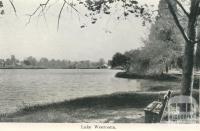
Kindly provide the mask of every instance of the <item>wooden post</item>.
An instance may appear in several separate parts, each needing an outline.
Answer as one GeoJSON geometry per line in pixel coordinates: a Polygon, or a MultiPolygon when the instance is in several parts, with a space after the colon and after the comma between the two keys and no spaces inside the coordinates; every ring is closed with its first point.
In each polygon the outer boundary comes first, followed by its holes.
{"type": "Polygon", "coordinates": [[[161,109],[159,115],[159,121],[161,121],[163,114],[164,111],[166,106],[167,102],[171,96],[171,92],[170,89],[164,97],[164,100],[163,100],[161,109]]]}

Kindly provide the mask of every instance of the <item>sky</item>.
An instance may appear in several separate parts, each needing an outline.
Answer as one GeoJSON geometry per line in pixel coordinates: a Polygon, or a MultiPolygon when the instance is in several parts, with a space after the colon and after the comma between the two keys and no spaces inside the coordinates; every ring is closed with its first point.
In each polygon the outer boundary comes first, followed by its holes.
{"type": "MultiPolygon", "coordinates": [[[[50,59],[66,59],[75,61],[82,60],[87,60],[96,61],[103,57],[106,61],[107,60],[111,59],[113,55],[117,52],[124,52],[133,49],[139,48],[143,46],[141,39],[147,38],[150,26],[143,27],[141,21],[135,17],[131,17],[126,20],[121,20],[117,21],[115,15],[110,16],[102,15],[102,18],[95,24],[89,24],[90,20],[81,15],[80,17],[72,10],[66,7],[63,10],[60,22],[59,30],[57,30],[57,19],[60,7],[62,6],[62,0],[51,7],[45,15],[45,19],[43,16],[39,17],[36,16],[32,17],[30,23],[26,25],[28,21],[29,17],[27,15],[34,11],[41,2],[46,0],[13,0],[17,11],[17,15],[16,17],[11,6],[8,2],[8,0],[3,0],[4,4],[5,14],[4,16],[0,17],[0,29],[1,27],[0,36],[0,58],[7,58],[11,55],[15,55],[19,59],[23,59],[29,56],[33,56],[39,59],[42,57],[46,57],[50,59]],[[86,23],[87,27],[82,29],[79,26],[86,23]]],[[[157,7],[158,0],[140,0],[141,2],[145,2],[149,4],[153,4],[157,7]]],[[[55,0],[52,0],[53,4],[55,0]]]]}

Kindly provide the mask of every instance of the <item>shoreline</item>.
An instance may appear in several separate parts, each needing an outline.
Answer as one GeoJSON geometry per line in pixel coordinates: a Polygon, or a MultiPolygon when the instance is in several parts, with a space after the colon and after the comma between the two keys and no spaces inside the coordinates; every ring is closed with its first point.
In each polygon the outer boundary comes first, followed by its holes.
{"type": "MultiPolygon", "coordinates": [[[[115,75],[115,77],[119,78],[130,79],[139,79],[150,80],[159,81],[163,82],[161,81],[172,82],[181,82],[181,80],[182,74],[177,73],[169,74],[155,74],[145,75],[141,75],[136,73],[122,72],[117,72],[115,75]]],[[[198,74],[194,74],[193,88],[195,89],[199,89],[200,86],[198,85],[200,84],[199,81],[199,77],[198,77],[199,75],[198,74]]]]}
{"type": "Polygon", "coordinates": [[[123,72],[120,72],[116,73],[115,77],[120,78],[136,79],[147,79],[151,80],[164,81],[180,81],[181,79],[181,75],[179,74],[156,74],[142,75],[135,73],[123,72]]]}
{"type": "MultiPolygon", "coordinates": [[[[2,114],[0,116],[0,121],[3,122],[53,122],[66,123],[64,122],[77,123],[87,122],[104,123],[144,123],[144,113],[143,109],[149,104],[153,101],[158,100],[162,100],[164,95],[168,91],[164,91],[160,92],[131,92],[115,93],[107,95],[94,96],[90,96],[86,97],[73,99],[60,102],[52,103],[41,105],[27,106],[14,113],[2,114]]],[[[198,101],[198,91],[194,91],[193,95],[198,101]]],[[[176,91],[171,93],[173,97],[180,92],[176,91]]]]}
{"type": "Polygon", "coordinates": [[[84,69],[82,70],[87,69],[99,69],[97,70],[105,69],[110,70],[107,68],[50,68],[36,67],[29,67],[25,68],[27,67],[20,68],[22,67],[16,68],[17,67],[13,68],[11,67],[8,67],[4,68],[0,68],[1,69],[84,69]]]}
{"type": "Polygon", "coordinates": [[[122,93],[115,93],[107,95],[91,96],[58,102],[41,105],[27,106],[13,113],[1,114],[0,119],[1,122],[62,122],[70,122],[74,123],[85,122],[106,122],[108,123],[112,121],[118,123],[125,121],[128,122],[142,122],[144,115],[143,108],[147,106],[152,100],[156,100],[166,93],[146,92],[124,92],[122,93]],[[134,118],[129,118],[131,116],[134,118]]]}

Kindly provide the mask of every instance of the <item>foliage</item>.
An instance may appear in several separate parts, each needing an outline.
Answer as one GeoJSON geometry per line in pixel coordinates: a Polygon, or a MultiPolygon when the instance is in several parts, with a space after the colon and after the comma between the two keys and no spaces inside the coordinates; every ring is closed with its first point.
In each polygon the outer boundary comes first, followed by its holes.
{"type": "Polygon", "coordinates": [[[181,56],[177,58],[177,64],[178,68],[181,68],[182,70],[183,66],[183,56],[181,56]]]}
{"type": "MultiPolygon", "coordinates": [[[[113,10],[113,5],[118,5],[122,6],[118,9],[121,9],[122,14],[119,14],[117,17],[118,21],[121,17],[126,17],[132,14],[136,17],[139,17],[143,19],[143,25],[145,25],[145,22],[152,22],[152,18],[151,18],[154,13],[150,10],[149,5],[145,4],[144,5],[140,5],[137,0],[85,0],[83,3],[81,0],[77,0],[79,1],[79,4],[83,4],[88,10],[89,12],[86,13],[85,16],[90,17],[91,17],[93,25],[98,19],[95,17],[99,14],[103,14],[110,15],[113,13],[115,13],[113,10]]],[[[151,7],[154,5],[150,5],[151,7]]]]}
{"type": "Polygon", "coordinates": [[[3,15],[5,13],[3,7],[3,3],[4,2],[0,1],[0,15],[3,15]]]}
{"type": "Polygon", "coordinates": [[[112,68],[116,68],[114,67],[120,66],[127,70],[127,69],[129,66],[129,59],[130,61],[129,57],[126,56],[126,55],[119,53],[117,53],[113,56],[111,64],[112,68]]]}
{"type": "Polygon", "coordinates": [[[144,51],[143,53],[143,49],[134,49],[136,50],[131,50],[124,53],[125,56],[129,57],[130,61],[130,63],[128,69],[129,72],[132,72],[140,74],[145,74],[146,72],[149,68],[149,64],[150,60],[149,61],[148,57],[144,56],[146,55],[144,51]]]}
{"type": "Polygon", "coordinates": [[[180,59],[182,50],[182,46],[184,42],[184,41],[170,14],[170,12],[162,9],[166,6],[165,0],[161,0],[159,6],[158,11],[159,15],[156,20],[155,23],[152,24],[148,38],[148,39],[144,40],[144,47],[126,52],[123,54],[126,56],[130,59],[130,63],[128,68],[129,72],[140,73],[138,74],[155,73],[163,73],[164,71],[168,72],[169,68],[179,68],[181,67],[180,63],[180,59]]]}
{"type": "Polygon", "coordinates": [[[12,56],[15,56],[13,55],[10,57],[12,58],[7,58],[6,60],[2,59],[0,59],[0,68],[10,68],[8,67],[17,68],[24,68],[28,66],[29,67],[38,68],[42,68],[65,69],[77,69],[75,68],[82,69],[86,69],[95,68],[93,69],[102,68],[107,68],[107,66],[105,66],[106,63],[104,59],[101,58],[99,61],[95,62],[90,61],[88,60],[76,61],[53,59],[48,59],[44,57],[43,57],[39,60],[31,56],[30,56],[25,59],[21,61],[12,56]],[[102,67],[103,66],[105,67],[102,67]]]}
{"type": "MultiPolygon", "coordinates": [[[[79,21],[81,16],[85,18],[85,17],[91,19],[91,23],[94,24],[100,19],[101,19],[103,14],[106,15],[112,15],[117,14],[115,19],[119,20],[125,18],[125,19],[129,16],[131,15],[142,19],[142,25],[145,26],[147,22],[151,23],[153,21],[153,17],[157,14],[153,9],[154,5],[142,4],[140,4],[138,0],[78,0],[74,1],[66,0],[44,0],[43,2],[38,4],[38,7],[34,8],[32,12],[27,14],[28,18],[27,25],[31,22],[32,17],[37,16],[39,17],[43,15],[46,16],[46,14],[51,7],[56,5],[57,4],[62,4],[58,12],[57,21],[57,29],[59,29],[59,25],[62,15],[64,8],[71,8],[71,12],[75,12],[77,14],[79,21]]],[[[17,11],[13,2],[13,0],[9,0],[11,6],[17,17],[17,11]]],[[[80,25],[81,28],[87,27],[86,26],[85,22],[84,24],[80,25]]],[[[0,1],[0,8],[3,7],[3,3],[4,2],[0,1]]],[[[4,14],[4,9],[3,12],[4,14]]]]}
{"type": "Polygon", "coordinates": [[[26,60],[24,60],[23,63],[28,66],[31,65],[30,61],[26,60]]]}
{"type": "Polygon", "coordinates": [[[168,72],[168,67],[169,69],[173,62],[178,63],[176,62],[178,58],[179,57],[180,57],[182,50],[182,48],[184,41],[182,37],[171,16],[170,12],[162,9],[166,4],[164,0],[161,0],[159,6],[159,11],[158,9],[159,15],[159,16],[156,21],[151,27],[151,28],[148,40],[145,41],[145,51],[147,55],[146,55],[150,60],[150,65],[151,71],[149,72],[158,72],[162,73],[165,69],[166,72],[168,72]]]}

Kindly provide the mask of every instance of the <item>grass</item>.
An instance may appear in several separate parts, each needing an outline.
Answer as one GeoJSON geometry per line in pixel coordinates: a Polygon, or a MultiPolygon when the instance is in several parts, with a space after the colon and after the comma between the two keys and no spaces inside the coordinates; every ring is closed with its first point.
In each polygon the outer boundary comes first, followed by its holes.
{"type": "MultiPolygon", "coordinates": [[[[153,92],[130,92],[128,93],[116,93],[109,95],[94,96],[65,101],[61,102],[42,105],[28,106],[14,113],[10,114],[2,114],[0,117],[0,122],[66,122],[70,123],[83,122],[106,122],[127,123],[131,122],[133,123],[140,122],[144,122],[144,114],[143,109],[150,103],[155,100],[161,100],[166,92],[159,92],[161,93],[153,92]]],[[[198,92],[194,90],[194,96],[198,101],[198,92]]],[[[177,95],[179,93],[174,91],[173,95],[177,95]]]]}
{"type": "MultiPolygon", "coordinates": [[[[14,113],[10,114],[4,114],[0,116],[0,121],[5,122],[84,122],[91,121],[102,122],[119,121],[123,122],[128,120],[131,115],[136,116],[139,109],[139,113],[141,118],[143,115],[143,108],[147,105],[154,100],[157,100],[161,98],[161,95],[156,93],[141,93],[132,92],[128,93],[117,93],[109,95],[105,95],[90,97],[80,98],[61,102],[42,105],[28,106],[14,113]]],[[[130,121],[138,121],[138,119],[136,120],[131,119],[130,121]]]]}
{"type": "Polygon", "coordinates": [[[59,108],[57,109],[66,108],[70,109],[87,108],[98,108],[105,109],[122,108],[132,108],[130,107],[139,108],[143,108],[153,100],[156,100],[161,99],[164,94],[164,92],[159,94],[154,92],[132,92],[128,93],[116,93],[109,95],[92,96],[90,97],[79,98],[71,100],[67,100],[62,102],[47,104],[41,105],[27,106],[24,108],[18,111],[18,113],[26,113],[39,111],[48,109],[52,109],[59,108]]]}
{"type": "Polygon", "coordinates": [[[174,75],[170,74],[153,74],[145,75],[133,73],[127,72],[119,72],[114,76],[121,78],[137,79],[148,79],[152,80],[165,81],[179,81],[181,80],[181,76],[180,75],[172,74],[174,75]]]}

